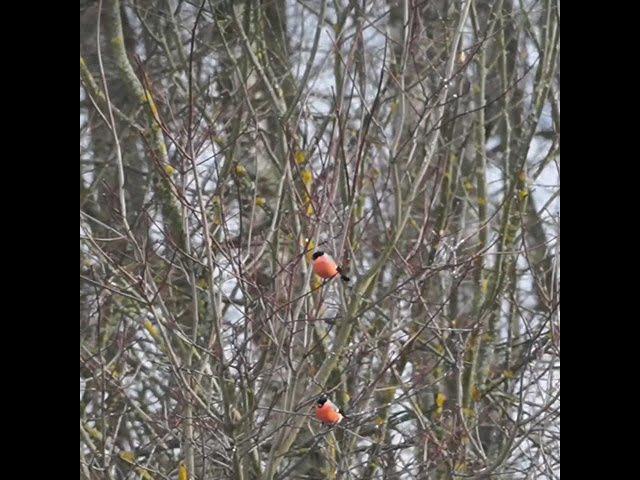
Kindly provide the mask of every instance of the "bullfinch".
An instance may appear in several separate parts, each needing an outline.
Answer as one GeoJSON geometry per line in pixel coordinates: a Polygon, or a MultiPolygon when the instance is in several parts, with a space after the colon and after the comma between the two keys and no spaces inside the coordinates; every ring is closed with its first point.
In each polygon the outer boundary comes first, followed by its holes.
{"type": "Polygon", "coordinates": [[[316,251],[312,257],[313,270],[315,274],[324,279],[330,279],[339,274],[343,281],[348,282],[350,279],[342,273],[342,270],[330,256],[321,251],[316,251]]]}
{"type": "Polygon", "coordinates": [[[325,397],[324,396],[317,399],[316,410],[316,416],[319,420],[325,424],[335,425],[341,422],[346,416],[343,415],[338,407],[325,397]]]}

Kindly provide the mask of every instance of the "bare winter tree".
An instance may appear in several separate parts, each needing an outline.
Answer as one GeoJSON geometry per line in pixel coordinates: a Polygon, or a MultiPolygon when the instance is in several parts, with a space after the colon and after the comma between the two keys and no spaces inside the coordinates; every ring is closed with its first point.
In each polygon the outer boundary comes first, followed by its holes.
{"type": "Polygon", "coordinates": [[[83,0],[80,9],[80,475],[83,479],[545,479],[559,478],[559,369],[560,351],[559,278],[559,2],[550,0],[245,0],[83,0]],[[332,255],[352,281],[321,280],[310,267],[316,249],[332,255]],[[323,426],[313,415],[318,396],[327,396],[348,415],[336,426],[323,426]]]}

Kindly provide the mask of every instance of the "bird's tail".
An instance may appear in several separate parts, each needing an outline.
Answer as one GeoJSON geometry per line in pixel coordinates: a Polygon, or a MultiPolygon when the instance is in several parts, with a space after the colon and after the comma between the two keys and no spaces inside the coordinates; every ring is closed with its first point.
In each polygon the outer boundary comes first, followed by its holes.
{"type": "Polygon", "coordinates": [[[340,267],[337,267],[337,270],[340,275],[340,278],[345,282],[349,282],[350,280],[350,278],[342,273],[342,271],[340,267]]]}

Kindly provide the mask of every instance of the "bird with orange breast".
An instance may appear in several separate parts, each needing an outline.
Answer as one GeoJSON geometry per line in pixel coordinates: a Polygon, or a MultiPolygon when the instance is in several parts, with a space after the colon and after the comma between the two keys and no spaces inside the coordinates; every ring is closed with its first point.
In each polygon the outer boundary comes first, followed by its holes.
{"type": "Polygon", "coordinates": [[[317,399],[316,410],[316,416],[319,420],[325,424],[332,425],[340,423],[343,419],[348,417],[343,415],[338,407],[325,397],[324,396],[317,399]]]}
{"type": "Polygon", "coordinates": [[[329,255],[321,251],[316,251],[312,257],[312,267],[315,274],[324,279],[331,279],[336,276],[339,275],[343,281],[347,282],[351,279],[343,274],[342,270],[329,255]]]}

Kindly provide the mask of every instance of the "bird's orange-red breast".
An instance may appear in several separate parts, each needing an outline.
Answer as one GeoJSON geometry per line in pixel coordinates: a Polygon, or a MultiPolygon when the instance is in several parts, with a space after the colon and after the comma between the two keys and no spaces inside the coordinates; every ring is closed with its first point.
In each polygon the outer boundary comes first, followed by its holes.
{"type": "Polygon", "coordinates": [[[317,402],[316,407],[316,417],[321,421],[326,424],[337,424],[341,422],[345,417],[340,411],[338,407],[325,397],[320,397],[317,402]]]}
{"type": "Polygon", "coordinates": [[[338,267],[335,261],[327,254],[321,251],[316,251],[313,255],[313,269],[314,273],[324,279],[330,279],[339,274],[343,281],[348,282],[349,278],[342,274],[340,267],[338,267]]]}

